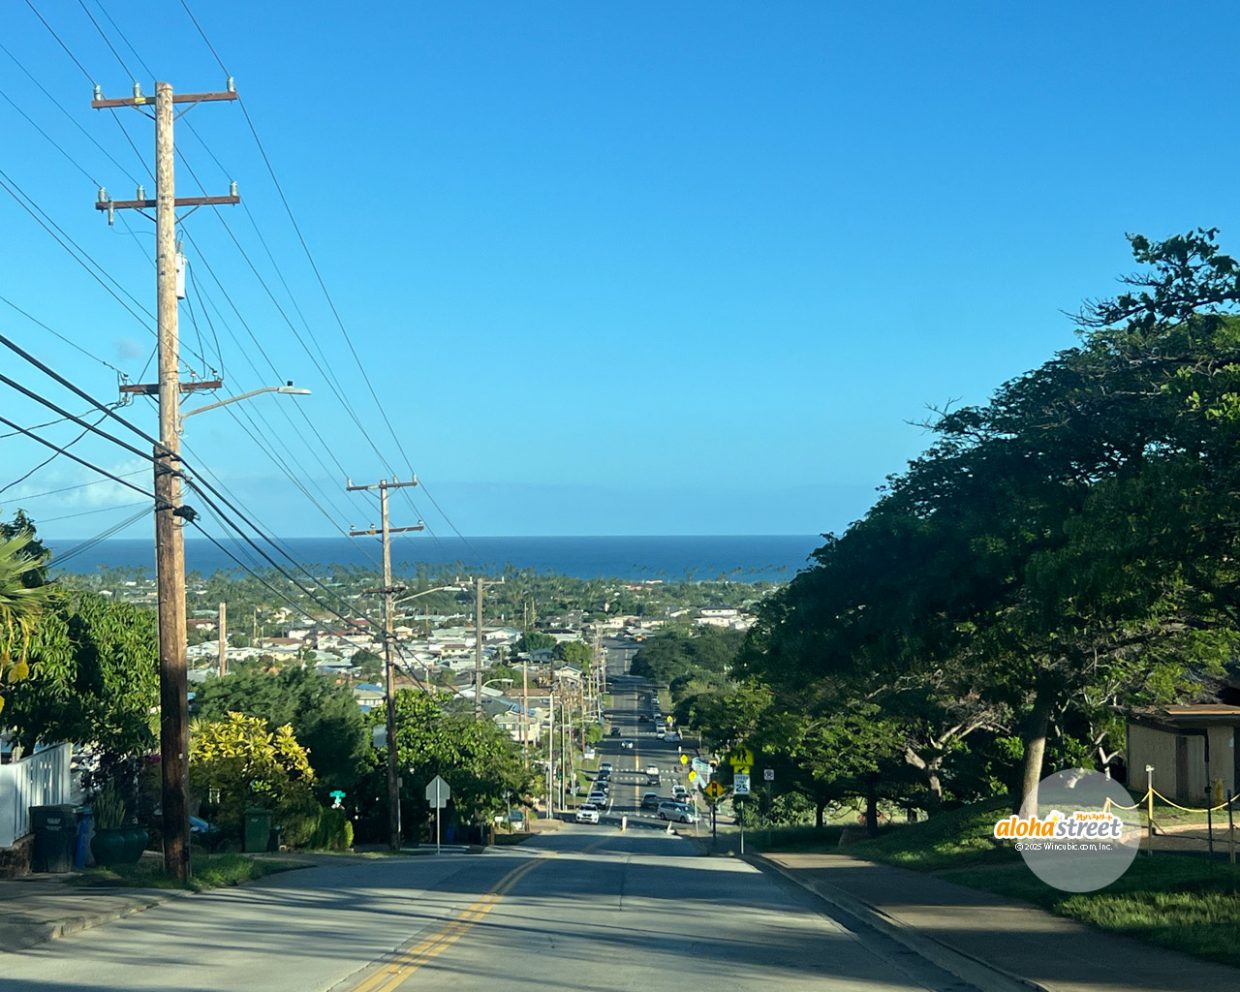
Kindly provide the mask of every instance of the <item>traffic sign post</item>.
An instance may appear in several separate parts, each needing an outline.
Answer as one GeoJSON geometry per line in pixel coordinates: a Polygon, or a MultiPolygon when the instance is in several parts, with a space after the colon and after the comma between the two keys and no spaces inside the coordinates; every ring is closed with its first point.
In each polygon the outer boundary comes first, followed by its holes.
{"type": "Polygon", "coordinates": [[[435,815],[436,831],[436,851],[438,855],[441,851],[441,825],[442,811],[446,806],[447,801],[451,798],[451,789],[448,783],[440,776],[436,775],[432,782],[427,785],[425,792],[425,798],[436,811],[435,815]]]}
{"type": "Polygon", "coordinates": [[[738,773],[734,773],[733,784],[733,791],[735,796],[740,797],[746,797],[750,795],[750,791],[751,779],[749,773],[738,773]]]}

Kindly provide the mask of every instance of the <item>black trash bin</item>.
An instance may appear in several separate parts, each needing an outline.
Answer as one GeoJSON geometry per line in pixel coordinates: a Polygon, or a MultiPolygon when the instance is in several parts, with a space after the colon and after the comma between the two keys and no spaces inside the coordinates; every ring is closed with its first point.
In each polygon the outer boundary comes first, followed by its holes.
{"type": "Polygon", "coordinates": [[[35,872],[60,873],[69,872],[72,868],[78,832],[78,827],[75,807],[71,805],[30,806],[31,825],[34,836],[31,869],[35,872]]]}

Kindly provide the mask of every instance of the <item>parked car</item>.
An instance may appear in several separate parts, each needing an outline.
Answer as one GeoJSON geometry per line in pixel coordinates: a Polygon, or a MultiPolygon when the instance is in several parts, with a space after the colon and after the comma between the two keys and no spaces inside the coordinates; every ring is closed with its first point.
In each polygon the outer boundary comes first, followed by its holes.
{"type": "Polygon", "coordinates": [[[646,792],[643,796],[640,803],[640,808],[645,809],[657,810],[659,805],[662,800],[657,792],[646,792]]]}
{"type": "Polygon", "coordinates": [[[598,807],[592,804],[588,803],[578,808],[575,815],[576,822],[581,823],[590,823],[595,824],[599,823],[600,816],[598,807]]]}
{"type": "Polygon", "coordinates": [[[685,823],[695,823],[698,819],[696,811],[686,803],[665,800],[660,802],[657,811],[658,819],[685,823]]]}

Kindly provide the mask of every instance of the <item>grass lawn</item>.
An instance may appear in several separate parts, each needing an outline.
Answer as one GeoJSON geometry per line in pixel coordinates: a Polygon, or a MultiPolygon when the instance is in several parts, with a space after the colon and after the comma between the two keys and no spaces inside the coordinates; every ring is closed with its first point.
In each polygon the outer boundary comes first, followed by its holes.
{"type": "Polygon", "coordinates": [[[1240,867],[1193,855],[1157,854],[1150,858],[1140,853],[1127,873],[1107,888],[1094,893],[1063,893],[1044,884],[1021,864],[993,868],[964,868],[940,873],[942,878],[1032,903],[1042,908],[1110,932],[1128,935],[1157,945],[1229,965],[1240,966],[1240,867]]]}
{"type": "MultiPolygon", "coordinates": [[[[1240,869],[1220,860],[1172,853],[1138,854],[1128,873],[1106,888],[1092,893],[1068,893],[1049,887],[1032,874],[1012,847],[996,845],[991,836],[994,820],[1010,811],[1009,800],[998,799],[938,814],[918,824],[890,826],[880,837],[848,845],[844,850],[850,855],[936,874],[945,880],[1020,900],[1108,932],[1120,934],[1224,964],[1240,967],[1240,869]]],[[[795,836],[778,850],[810,850],[823,848],[799,845],[795,836]]]]}
{"type": "Polygon", "coordinates": [[[237,885],[276,873],[309,866],[303,863],[250,858],[239,854],[195,854],[192,859],[192,876],[185,885],[165,875],[161,858],[145,857],[135,864],[92,868],[86,870],[73,880],[74,884],[89,886],[116,886],[146,888],[185,888],[199,892],[221,887],[237,885]]]}

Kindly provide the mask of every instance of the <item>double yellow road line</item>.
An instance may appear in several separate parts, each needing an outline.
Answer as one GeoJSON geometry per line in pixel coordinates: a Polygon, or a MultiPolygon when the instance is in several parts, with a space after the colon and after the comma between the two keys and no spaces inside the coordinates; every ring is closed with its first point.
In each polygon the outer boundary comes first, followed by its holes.
{"type": "Polygon", "coordinates": [[[492,890],[469,905],[454,918],[441,926],[415,945],[396,954],[393,958],[352,989],[352,992],[393,992],[413,973],[456,943],[492,910],[518,881],[553,855],[547,855],[532,859],[509,872],[492,890]]]}

